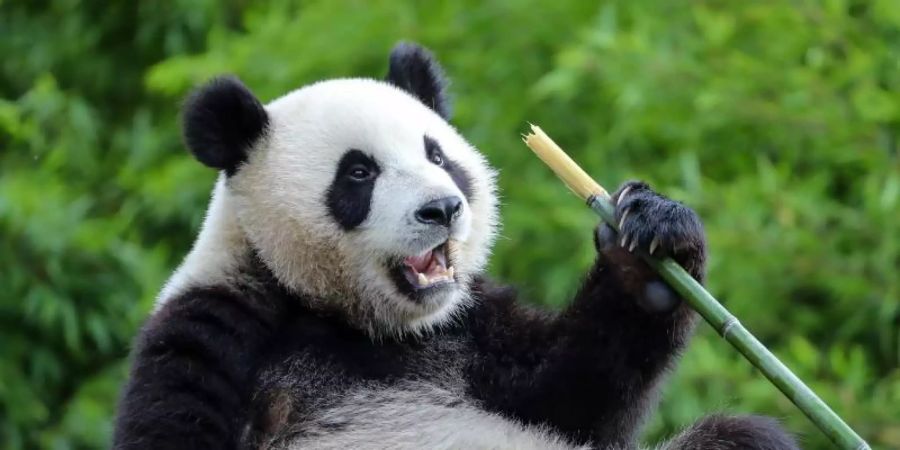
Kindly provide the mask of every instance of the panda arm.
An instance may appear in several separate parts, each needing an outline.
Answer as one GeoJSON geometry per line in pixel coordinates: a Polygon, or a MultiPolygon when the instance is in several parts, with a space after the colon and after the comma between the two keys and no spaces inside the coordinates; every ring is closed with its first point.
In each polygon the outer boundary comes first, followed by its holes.
{"type": "Polygon", "coordinates": [[[115,428],[113,447],[117,449],[227,449],[236,447],[238,430],[247,409],[248,391],[257,356],[273,333],[279,315],[275,306],[224,288],[211,288],[192,291],[170,301],[147,321],[136,341],[130,378],[121,397],[115,428]]]}
{"type": "MultiPolygon", "coordinates": [[[[622,240],[609,228],[602,224],[597,234],[597,247],[600,254],[570,306],[556,315],[541,313],[516,303],[515,292],[507,288],[495,288],[483,283],[474,291],[480,297],[479,310],[472,313],[471,324],[477,355],[470,365],[470,388],[488,407],[530,423],[548,424],[579,440],[626,444],[634,439],[645,411],[652,406],[653,392],[662,373],[671,366],[688,339],[697,315],[678,299],[638,257],[619,245],[622,240]]],[[[702,279],[705,251],[702,228],[693,212],[646,189],[642,194],[647,207],[668,212],[660,217],[647,217],[640,208],[630,213],[652,229],[666,229],[675,235],[662,238],[664,248],[697,279],[702,279]]]]}

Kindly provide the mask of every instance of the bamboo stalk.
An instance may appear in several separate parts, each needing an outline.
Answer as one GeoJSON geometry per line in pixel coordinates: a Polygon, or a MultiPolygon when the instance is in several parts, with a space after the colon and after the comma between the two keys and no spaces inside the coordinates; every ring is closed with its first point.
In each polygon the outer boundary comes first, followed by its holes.
{"type": "MultiPolygon", "coordinates": [[[[670,258],[659,259],[644,253],[642,257],[683,297],[712,327],[741,353],[774,384],[825,434],[840,448],[850,450],[868,450],[870,446],[764,346],[726,309],[679,265],[670,258]]],[[[615,208],[608,193],[575,163],[564,151],[537,126],[531,124],[531,133],[523,136],[523,140],[556,174],[574,193],[584,200],[608,224],[618,231],[615,219],[615,208]]]]}

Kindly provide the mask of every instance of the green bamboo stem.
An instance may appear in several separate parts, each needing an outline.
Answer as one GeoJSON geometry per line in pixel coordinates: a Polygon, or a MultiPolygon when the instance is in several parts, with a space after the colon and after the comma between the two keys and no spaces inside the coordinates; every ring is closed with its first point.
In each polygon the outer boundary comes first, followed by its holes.
{"type": "MultiPolygon", "coordinates": [[[[851,450],[869,449],[867,443],[859,436],[814,393],[744,327],[741,323],[679,265],[670,258],[660,259],[642,253],[643,258],[723,337],[736,348],[774,384],[819,428],[840,448],[851,450]]],[[[589,198],[588,205],[602,217],[604,221],[615,228],[614,207],[608,197],[593,196],[589,198]]]]}
{"type": "MultiPolygon", "coordinates": [[[[643,259],[660,274],[665,281],[722,336],[756,367],[810,419],[814,424],[840,448],[848,450],[870,450],[869,445],[761,343],[726,309],[679,265],[670,258],[661,259],[642,252],[643,259]]],[[[615,215],[615,208],[607,191],[594,181],[573,161],[538,127],[532,125],[532,134],[523,137],[526,143],[564,182],[572,191],[587,201],[588,206],[593,210],[608,224],[618,231],[615,215]]]]}

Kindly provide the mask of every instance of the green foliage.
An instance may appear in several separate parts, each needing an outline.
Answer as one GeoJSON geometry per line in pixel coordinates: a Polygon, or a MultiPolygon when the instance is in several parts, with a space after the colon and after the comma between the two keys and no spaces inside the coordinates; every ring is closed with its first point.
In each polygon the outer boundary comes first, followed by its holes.
{"type": "MultiPolygon", "coordinates": [[[[417,40],[434,49],[453,79],[458,126],[500,170],[504,229],[490,270],[496,276],[520,285],[530,298],[554,306],[563,305],[593,257],[590,230],[597,220],[517,139],[528,120],[538,123],[610,190],[627,178],[645,178],[659,190],[696,208],[705,220],[712,247],[709,287],[766,344],[876,448],[900,448],[900,154],[900,4],[893,0],[764,1],[752,2],[638,0],[615,2],[460,1],[456,2],[196,2],[19,1],[0,3],[0,184],[0,446],[6,448],[102,448],[108,445],[115,400],[126,372],[129,344],[168,274],[186,252],[201,220],[214,176],[183,152],[177,125],[178,102],[190,87],[220,72],[236,73],[266,101],[310,81],[337,76],[376,76],[385,72],[387,50],[399,39],[417,40]]],[[[712,409],[774,414],[804,436],[805,448],[830,448],[820,433],[730,347],[703,325],[664,394],[661,410],[649,426],[648,439],[658,439],[712,409]]]]}

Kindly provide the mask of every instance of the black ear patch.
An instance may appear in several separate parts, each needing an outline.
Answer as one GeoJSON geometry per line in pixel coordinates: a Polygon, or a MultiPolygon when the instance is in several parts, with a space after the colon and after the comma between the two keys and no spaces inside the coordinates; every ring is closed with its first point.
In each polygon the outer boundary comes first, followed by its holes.
{"type": "Polygon", "coordinates": [[[416,44],[401,42],[396,45],[391,52],[389,62],[389,68],[386,81],[410,93],[447,120],[451,117],[451,107],[445,91],[448,83],[443,70],[428,50],[416,44]]]}
{"type": "Polygon", "coordinates": [[[224,76],[212,80],[192,93],[185,102],[183,113],[183,134],[186,145],[198,160],[207,166],[225,171],[229,175],[233,175],[239,165],[246,160],[248,150],[262,135],[269,122],[268,116],[261,103],[236,77],[224,76]]]}

